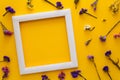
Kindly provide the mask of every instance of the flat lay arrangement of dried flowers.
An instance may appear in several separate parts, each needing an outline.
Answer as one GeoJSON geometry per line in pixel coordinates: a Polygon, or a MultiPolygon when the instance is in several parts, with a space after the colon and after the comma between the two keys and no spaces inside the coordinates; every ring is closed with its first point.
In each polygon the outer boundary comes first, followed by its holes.
{"type": "Polygon", "coordinates": [[[80,70],[75,70],[77,71],[72,71],[71,74],[73,78],[77,78],[79,76],[85,80],[88,80],[82,75],[80,70]]]}
{"type": "Polygon", "coordinates": [[[120,66],[118,65],[119,63],[119,58],[117,62],[116,62],[111,58],[111,54],[112,54],[111,50],[109,50],[105,52],[105,56],[118,68],[120,71],[120,66]]]}

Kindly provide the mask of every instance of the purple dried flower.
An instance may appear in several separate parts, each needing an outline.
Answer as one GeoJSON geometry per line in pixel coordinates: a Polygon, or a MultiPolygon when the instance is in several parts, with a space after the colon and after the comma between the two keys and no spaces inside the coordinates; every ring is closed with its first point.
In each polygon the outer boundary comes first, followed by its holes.
{"type": "Polygon", "coordinates": [[[42,75],[41,78],[42,76],[42,80],[49,80],[48,76],[46,75],[42,75]]]}
{"type": "Polygon", "coordinates": [[[103,71],[108,72],[109,71],[109,67],[108,66],[104,66],[103,69],[103,71]]]}
{"type": "Polygon", "coordinates": [[[87,58],[91,61],[94,61],[94,56],[90,55],[89,54],[87,58]]]}
{"type": "Polygon", "coordinates": [[[109,67],[108,66],[104,66],[103,69],[103,71],[107,73],[110,79],[111,80],[112,80],[112,78],[109,73],[109,67]]]}
{"type": "Polygon", "coordinates": [[[8,62],[10,62],[10,58],[7,56],[3,56],[3,61],[8,62]]]}
{"type": "Polygon", "coordinates": [[[3,25],[3,24],[0,20],[0,23],[2,27],[4,35],[6,35],[10,36],[14,33],[10,31],[3,25]]]}
{"type": "Polygon", "coordinates": [[[15,10],[11,7],[9,6],[5,8],[6,12],[2,15],[5,16],[8,12],[12,13],[15,13],[15,10]]]}
{"type": "Polygon", "coordinates": [[[62,9],[63,7],[61,3],[62,2],[56,2],[56,5],[51,2],[47,0],[43,0],[45,1],[51,5],[59,9],[62,9]]]}
{"type": "Polygon", "coordinates": [[[7,78],[9,73],[9,71],[8,67],[3,67],[2,70],[4,74],[3,73],[2,80],[4,80],[4,78],[7,78]]]}
{"type": "Polygon", "coordinates": [[[106,50],[105,56],[110,57],[111,53],[111,50],[107,51],[106,50]]]}
{"type": "Polygon", "coordinates": [[[60,80],[64,80],[65,78],[65,74],[66,73],[62,72],[58,75],[58,77],[60,80]]]}
{"type": "Polygon", "coordinates": [[[120,22],[119,20],[107,33],[105,36],[100,36],[99,39],[103,42],[107,41],[106,40],[106,38],[110,33],[120,22]]]}
{"type": "Polygon", "coordinates": [[[99,80],[101,80],[101,78],[97,69],[96,62],[95,64],[94,56],[90,55],[88,55],[87,58],[91,61],[93,62],[94,66],[98,76],[99,80]]]}
{"type": "Polygon", "coordinates": [[[64,8],[63,7],[61,2],[56,2],[56,7],[60,9],[64,8]]]}
{"type": "Polygon", "coordinates": [[[107,41],[106,40],[106,36],[100,36],[99,39],[103,42],[107,41]]]}
{"type": "Polygon", "coordinates": [[[73,78],[77,78],[79,76],[83,78],[85,80],[87,80],[85,77],[80,74],[82,72],[79,70],[75,70],[77,71],[72,71],[71,74],[73,78]]]}
{"type": "Polygon", "coordinates": [[[97,8],[97,6],[98,0],[95,0],[91,5],[93,8],[95,12],[97,8]]]}
{"type": "Polygon", "coordinates": [[[87,9],[83,8],[82,7],[79,13],[80,15],[85,14],[86,14],[96,19],[97,19],[97,17],[87,12],[87,9]]]}

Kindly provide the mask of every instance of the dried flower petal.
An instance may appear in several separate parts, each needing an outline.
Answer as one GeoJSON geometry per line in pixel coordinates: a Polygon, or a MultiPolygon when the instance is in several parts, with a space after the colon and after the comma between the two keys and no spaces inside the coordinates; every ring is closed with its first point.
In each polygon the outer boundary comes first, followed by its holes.
{"type": "Polygon", "coordinates": [[[10,62],[10,58],[7,56],[3,56],[3,61],[10,62]]]}
{"type": "Polygon", "coordinates": [[[80,70],[75,70],[77,71],[72,71],[71,74],[73,78],[74,78],[78,77],[81,72],[80,70]]]}
{"type": "Polygon", "coordinates": [[[74,0],[75,8],[76,9],[77,9],[77,5],[79,1],[80,0],[74,0]]]}
{"type": "Polygon", "coordinates": [[[107,41],[106,40],[106,36],[100,36],[99,39],[103,42],[107,41]]]}
{"type": "Polygon", "coordinates": [[[56,2],[56,7],[60,9],[64,8],[63,7],[61,2],[56,2]]]}

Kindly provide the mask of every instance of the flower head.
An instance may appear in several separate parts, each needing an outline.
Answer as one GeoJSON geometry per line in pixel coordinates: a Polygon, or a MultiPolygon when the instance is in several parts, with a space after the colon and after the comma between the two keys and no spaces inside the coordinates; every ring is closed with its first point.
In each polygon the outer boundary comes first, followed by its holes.
{"type": "Polygon", "coordinates": [[[63,7],[61,2],[56,2],[56,7],[62,9],[63,7]]]}
{"type": "Polygon", "coordinates": [[[9,36],[13,34],[14,33],[8,30],[3,30],[3,31],[5,35],[9,35],[9,36]]]}
{"type": "Polygon", "coordinates": [[[2,27],[4,35],[6,35],[10,36],[14,33],[10,31],[9,31],[1,21],[0,22],[0,23],[2,27]]]}
{"type": "Polygon", "coordinates": [[[103,69],[103,71],[108,72],[109,71],[109,67],[108,66],[104,66],[103,69]]]}
{"type": "Polygon", "coordinates": [[[106,40],[106,36],[100,36],[99,39],[103,42],[107,41],[106,40]]]}
{"type": "Polygon", "coordinates": [[[90,55],[87,56],[87,57],[90,61],[94,61],[94,56],[90,55]]]}
{"type": "Polygon", "coordinates": [[[65,74],[66,73],[62,72],[58,75],[58,77],[60,80],[64,80],[65,78],[65,74]]]}
{"type": "Polygon", "coordinates": [[[15,13],[15,11],[11,6],[7,6],[5,9],[6,11],[7,12],[2,15],[5,16],[8,12],[13,13],[15,13]]]}
{"type": "Polygon", "coordinates": [[[73,78],[77,78],[79,75],[81,71],[79,70],[75,70],[77,71],[72,71],[71,74],[73,78]]]}
{"type": "Polygon", "coordinates": [[[41,78],[42,76],[42,80],[49,80],[48,76],[46,75],[42,75],[41,78]]]}
{"type": "Polygon", "coordinates": [[[3,61],[10,62],[10,58],[7,56],[3,56],[3,61]]]}
{"type": "Polygon", "coordinates": [[[107,51],[106,50],[105,56],[109,57],[111,54],[111,50],[107,51]]]}
{"type": "Polygon", "coordinates": [[[4,74],[2,77],[3,78],[7,78],[8,76],[9,71],[8,67],[3,67],[2,70],[4,74]]]}
{"type": "Polygon", "coordinates": [[[82,8],[79,13],[81,15],[87,12],[87,9],[82,8]]]}

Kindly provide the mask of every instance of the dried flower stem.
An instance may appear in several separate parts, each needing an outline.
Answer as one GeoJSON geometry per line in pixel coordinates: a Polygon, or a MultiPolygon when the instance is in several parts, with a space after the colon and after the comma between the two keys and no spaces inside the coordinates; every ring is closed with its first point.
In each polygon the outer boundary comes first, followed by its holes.
{"type": "Polygon", "coordinates": [[[7,28],[6,28],[4,24],[3,26],[3,24],[0,20],[0,23],[2,27],[3,30],[7,30],[7,28]]]}
{"type": "Polygon", "coordinates": [[[85,14],[89,15],[94,18],[97,19],[97,17],[91,14],[86,12],[85,14]]]}
{"type": "Polygon", "coordinates": [[[120,21],[118,21],[109,31],[105,36],[107,37],[112,30],[120,23],[120,21]]]}
{"type": "Polygon", "coordinates": [[[118,62],[113,61],[110,56],[109,58],[108,56],[108,58],[120,71],[120,66],[118,65],[119,61],[118,59],[118,62]]]}
{"type": "Polygon", "coordinates": [[[47,0],[45,0],[45,1],[55,7],[57,6],[51,2],[47,0]]]}
{"type": "Polygon", "coordinates": [[[112,78],[110,74],[108,73],[110,72],[107,72],[108,76],[109,76],[110,80],[112,80],[112,78]]]}
{"type": "Polygon", "coordinates": [[[99,80],[101,80],[100,76],[97,69],[96,63],[93,61],[94,66],[96,70],[99,80]]]}
{"type": "Polygon", "coordinates": [[[77,74],[85,80],[87,80],[83,75],[79,74],[77,74]]]}

